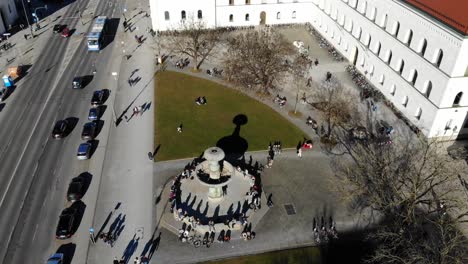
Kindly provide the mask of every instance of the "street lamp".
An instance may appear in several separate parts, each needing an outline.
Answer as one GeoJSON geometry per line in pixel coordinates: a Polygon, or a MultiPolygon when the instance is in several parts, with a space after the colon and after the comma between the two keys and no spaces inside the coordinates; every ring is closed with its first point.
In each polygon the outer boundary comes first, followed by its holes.
{"type": "Polygon", "coordinates": [[[31,36],[34,38],[35,36],[32,29],[31,25],[30,25],[28,16],[26,10],[24,3],[24,0],[22,0],[22,2],[24,13],[28,24],[28,28],[29,27],[31,32],[31,36]]]}

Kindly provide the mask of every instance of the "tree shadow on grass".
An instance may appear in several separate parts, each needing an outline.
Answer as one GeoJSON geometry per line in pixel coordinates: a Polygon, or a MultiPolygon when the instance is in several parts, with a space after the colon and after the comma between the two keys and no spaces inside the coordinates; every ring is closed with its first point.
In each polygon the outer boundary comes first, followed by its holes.
{"type": "Polygon", "coordinates": [[[224,137],[219,140],[216,144],[216,146],[222,149],[225,153],[225,160],[231,163],[231,164],[240,159],[248,149],[248,141],[240,136],[240,132],[241,126],[248,123],[248,119],[246,115],[242,114],[238,114],[233,118],[233,122],[236,126],[232,134],[224,137]]]}

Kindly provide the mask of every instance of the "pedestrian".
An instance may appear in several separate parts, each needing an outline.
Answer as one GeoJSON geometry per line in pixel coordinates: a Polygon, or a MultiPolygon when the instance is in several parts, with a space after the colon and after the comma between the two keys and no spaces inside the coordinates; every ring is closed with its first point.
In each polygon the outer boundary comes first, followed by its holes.
{"type": "Polygon", "coordinates": [[[319,62],[317,58],[316,58],[314,62],[315,66],[318,66],[319,62]]]}
{"type": "Polygon", "coordinates": [[[122,257],[119,262],[119,264],[125,264],[126,262],[124,258],[125,257],[122,257]]]}
{"type": "Polygon", "coordinates": [[[180,133],[182,133],[182,124],[180,124],[177,128],[177,132],[180,133]]]}
{"type": "Polygon", "coordinates": [[[28,39],[28,35],[26,34],[24,34],[24,39],[27,40],[28,39]]]}
{"type": "Polygon", "coordinates": [[[142,108],[143,107],[139,106],[137,108],[138,110],[138,114],[139,112],[141,116],[143,113],[142,108]]]}
{"type": "Polygon", "coordinates": [[[133,115],[138,115],[138,108],[136,105],[133,109],[133,115]]]}
{"type": "Polygon", "coordinates": [[[302,148],[298,148],[297,150],[297,154],[299,158],[302,158],[302,148]]]}
{"type": "Polygon", "coordinates": [[[129,77],[128,82],[129,86],[132,86],[132,79],[130,78],[129,77]]]}
{"type": "Polygon", "coordinates": [[[91,227],[89,230],[90,238],[91,241],[94,245],[96,242],[94,236],[94,228],[91,227]]]}
{"type": "Polygon", "coordinates": [[[137,257],[135,257],[134,264],[141,264],[141,262],[139,258],[137,257]]]}
{"type": "Polygon", "coordinates": [[[326,74],[326,81],[330,81],[332,76],[332,74],[328,71],[326,74]]]}

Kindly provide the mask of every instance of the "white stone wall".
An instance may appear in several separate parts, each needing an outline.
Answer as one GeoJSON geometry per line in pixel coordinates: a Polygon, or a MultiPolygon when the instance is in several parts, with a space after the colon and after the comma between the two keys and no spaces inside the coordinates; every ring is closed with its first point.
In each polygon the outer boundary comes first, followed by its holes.
{"type": "Polygon", "coordinates": [[[252,0],[202,0],[198,1],[182,0],[151,0],[153,24],[154,30],[167,30],[177,26],[181,18],[181,9],[197,17],[197,10],[202,10],[204,19],[209,27],[240,26],[259,25],[261,13],[265,12],[266,24],[310,23],[352,63],[380,90],[412,122],[416,125],[429,137],[456,135],[460,133],[468,135],[468,128],[463,129],[468,109],[468,90],[462,97],[458,106],[452,107],[457,94],[464,91],[468,85],[467,71],[468,65],[468,41],[460,34],[441,23],[427,17],[422,13],[396,0],[252,0]],[[170,20],[165,20],[164,11],[170,12],[170,20]]]}

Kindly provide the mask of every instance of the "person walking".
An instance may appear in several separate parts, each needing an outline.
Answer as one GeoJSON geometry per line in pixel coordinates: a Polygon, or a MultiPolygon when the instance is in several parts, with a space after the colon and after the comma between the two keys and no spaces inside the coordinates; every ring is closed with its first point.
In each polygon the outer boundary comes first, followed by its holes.
{"type": "Polygon", "coordinates": [[[302,158],[302,148],[298,148],[297,151],[297,156],[300,158],[302,158]]]}
{"type": "Polygon", "coordinates": [[[119,264],[119,261],[116,256],[113,261],[113,264],[119,264]]]}

